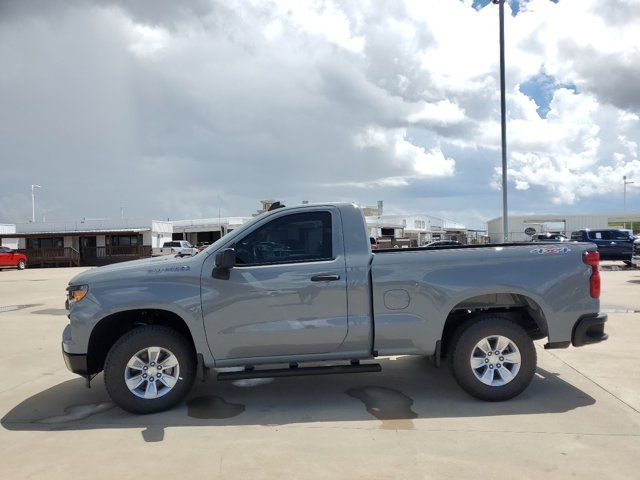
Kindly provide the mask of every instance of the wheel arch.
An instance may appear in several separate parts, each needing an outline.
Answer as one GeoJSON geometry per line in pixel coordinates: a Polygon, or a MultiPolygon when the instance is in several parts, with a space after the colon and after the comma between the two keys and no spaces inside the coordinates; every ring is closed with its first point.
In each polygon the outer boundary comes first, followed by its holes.
{"type": "Polygon", "coordinates": [[[548,336],[548,329],[547,316],[540,302],[529,295],[519,292],[501,292],[476,295],[457,301],[449,310],[442,328],[440,340],[440,349],[443,355],[446,355],[447,348],[457,328],[462,324],[478,316],[493,313],[499,316],[510,319],[524,328],[534,341],[548,336]]]}
{"type": "Polygon", "coordinates": [[[173,329],[183,336],[192,347],[195,355],[197,350],[191,330],[183,318],[174,312],[159,308],[139,308],[120,311],[110,314],[101,319],[92,329],[87,348],[87,369],[90,376],[103,370],[105,360],[109,351],[116,341],[129,331],[139,326],[148,325],[160,325],[173,329]]]}

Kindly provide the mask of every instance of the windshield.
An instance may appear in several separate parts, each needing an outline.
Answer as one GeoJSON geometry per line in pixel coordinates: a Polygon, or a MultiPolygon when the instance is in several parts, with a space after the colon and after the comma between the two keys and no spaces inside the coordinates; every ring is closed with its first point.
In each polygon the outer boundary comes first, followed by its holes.
{"type": "Polygon", "coordinates": [[[228,233],[220,238],[212,244],[207,247],[202,253],[206,252],[216,250],[229,241],[229,240],[237,237],[253,226],[257,221],[259,221],[266,216],[269,212],[268,211],[260,214],[250,220],[239,227],[228,233]]]}

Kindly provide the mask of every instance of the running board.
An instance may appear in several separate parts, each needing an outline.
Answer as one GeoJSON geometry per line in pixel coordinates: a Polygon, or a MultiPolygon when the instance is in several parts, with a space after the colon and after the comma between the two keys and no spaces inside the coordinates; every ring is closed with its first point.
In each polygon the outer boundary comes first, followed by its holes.
{"type": "Polygon", "coordinates": [[[283,377],[296,376],[337,374],[381,372],[381,364],[353,364],[351,365],[317,366],[311,367],[299,367],[276,369],[272,369],[254,370],[250,369],[241,371],[225,372],[218,373],[217,378],[220,381],[226,381],[242,379],[283,377]]]}

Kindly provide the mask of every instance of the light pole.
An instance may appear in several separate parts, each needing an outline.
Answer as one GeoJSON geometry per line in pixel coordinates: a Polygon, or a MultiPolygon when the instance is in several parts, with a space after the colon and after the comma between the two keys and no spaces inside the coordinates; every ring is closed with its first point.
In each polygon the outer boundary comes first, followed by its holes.
{"type": "Polygon", "coordinates": [[[37,188],[42,188],[41,185],[33,184],[31,186],[32,207],[32,223],[36,222],[35,221],[35,198],[34,189],[37,188]]]}
{"type": "Polygon", "coordinates": [[[493,0],[493,3],[499,5],[499,23],[500,67],[500,82],[501,104],[501,146],[502,168],[502,174],[503,234],[504,241],[507,242],[509,233],[508,215],[507,168],[507,162],[506,123],[506,106],[505,83],[505,72],[504,21],[504,0],[493,0]]]}
{"type": "Polygon", "coordinates": [[[623,197],[623,213],[626,213],[626,197],[627,185],[632,184],[635,182],[633,181],[627,181],[627,179],[626,175],[624,176],[623,177],[624,192],[623,197]]]}

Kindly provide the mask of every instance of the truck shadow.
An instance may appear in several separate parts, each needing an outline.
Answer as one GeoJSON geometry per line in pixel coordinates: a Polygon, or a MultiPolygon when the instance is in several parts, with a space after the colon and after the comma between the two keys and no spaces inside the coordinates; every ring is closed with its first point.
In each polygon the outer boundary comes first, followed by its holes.
{"type": "Polygon", "coordinates": [[[539,368],[530,387],[517,398],[501,403],[482,402],[471,398],[458,387],[446,366],[435,368],[427,359],[420,357],[399,357],[381,360],[383,373],[266,379],[234,383],[211,381],[196,383],[186,402],[167,412],[143,416],[132,415],[114,406],[107,395],[100,376],[93,381],[91,390],[86,388],[82,379],[78,378],[61,383],[22,401],[1,419],[4,429],[22,431],[43,430],[47,431],[122,428],[148,428],[141,433],[145,441],[162,441],[165,426],[201,426],[274,425],[381,420],[380,428],[402,429],[413,428],[413,420],[559,413],[594,404],[593,398],[560,378],[557,374],[539,368]]]}

